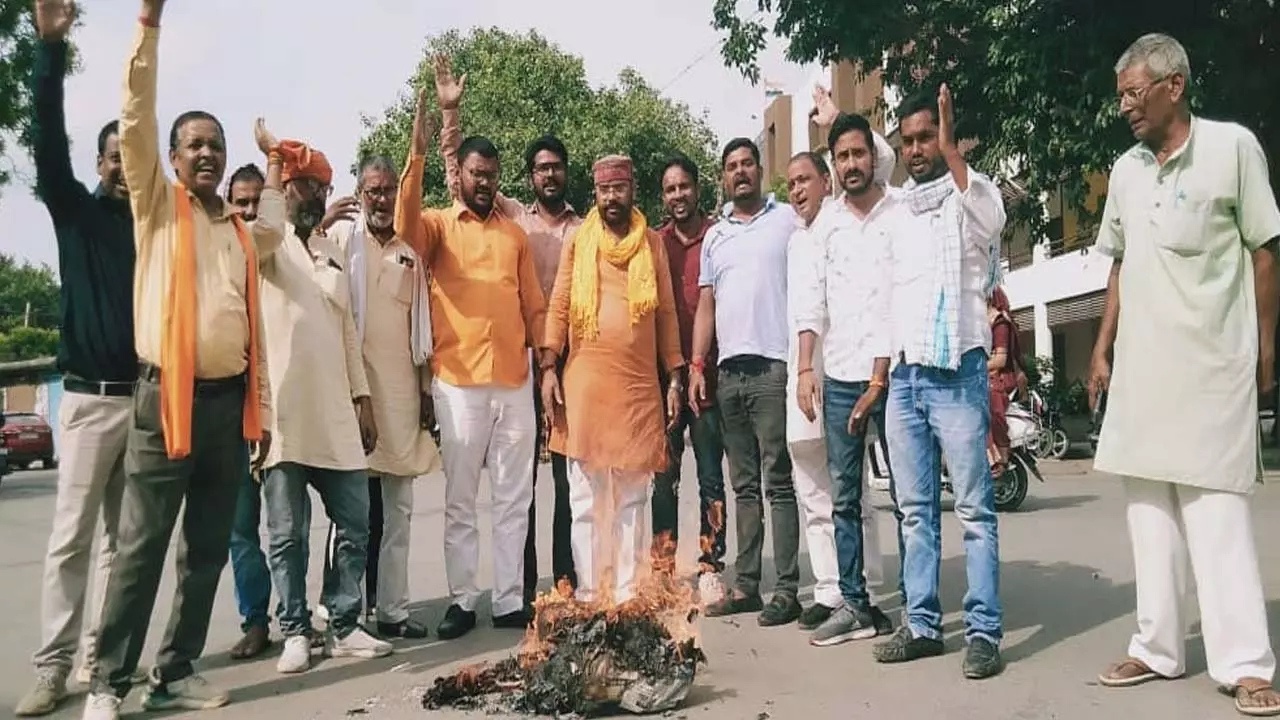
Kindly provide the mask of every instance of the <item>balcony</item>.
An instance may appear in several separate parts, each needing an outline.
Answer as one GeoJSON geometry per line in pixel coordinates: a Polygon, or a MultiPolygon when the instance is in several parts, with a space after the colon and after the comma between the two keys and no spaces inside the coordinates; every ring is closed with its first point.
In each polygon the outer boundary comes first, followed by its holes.
{"type": "Polygon", "coordinates": [[[1060,221],[1050,223],[1047,233],[1048,237],[1047,241],[1033,245],[1016,237],[1010,238],[1007,234],[1002,243],[1002,253],[1006,272],[1012,272],[1031,265],[1035,260],[1037,246],[1043,246],[1045,260],[1073,253],[1083,254],[1096,242],[1097,224],[1089,225],[1071,237],[1062,237],[1060,221]]]}

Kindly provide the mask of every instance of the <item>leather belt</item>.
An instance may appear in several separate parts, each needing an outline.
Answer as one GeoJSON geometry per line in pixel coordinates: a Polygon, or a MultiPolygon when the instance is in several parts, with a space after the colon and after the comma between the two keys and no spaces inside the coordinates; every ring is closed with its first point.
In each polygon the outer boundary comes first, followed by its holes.
{"type": "MultiPolygon", "coordinates": [[[[195,378],[194,383],[194,393],[198,395],[208,395],[246,388],[247,373],[241,374],[224,378],[212,379],[195,378]]],[[[139,380],[159,384],[162,370],[157,366],[147,363],[139,363],[139,380]]]]}
{"type": "Polygon", "coordinates": [[[69,375],[63,377],[63,389],[68,392],[103,397],[128,397],[133,395],[135,383],[131,381],[127,382],[115,381],[92,381],[69,375]]]}

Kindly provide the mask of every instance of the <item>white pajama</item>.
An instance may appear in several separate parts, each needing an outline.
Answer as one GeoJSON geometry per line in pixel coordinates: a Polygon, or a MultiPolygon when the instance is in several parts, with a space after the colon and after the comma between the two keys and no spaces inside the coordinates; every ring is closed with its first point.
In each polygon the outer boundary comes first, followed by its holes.
{"type": "Polygon", "coordinates": [[[611,468],[592,468],[575,459],[568,459],[568,476],[572,522],[571,536],[575,568],[580,583],[575,595],[580,599],[620,603],[631,598],[640,572],[644,569],[649,547],[649,514],[646,508],[653,476],[652,472],[628,471],[611,468]]]}
{"type": "Polygon", "coordinates": [[[1130,642],[1129,655],[1164,676],[1179,676],[1185,671],[1185,638],[1188,625],[1187,600],[1188,560],[1195,582],[1209,676],[1218,684],[1233,685],[1246,676],[1271,681],[1277,664],[1269,641],[1267,618],[1247,494],[1206,489],[1160,481],[1126,478],[1127,514],[1135,565],[1138,631],[1130,642]]]}
{"type": "Polygon", "coordinates": [[[833,521],[833,483],[829,473],[825,442],[820,439],[789,442],[788,446],[792,462],[795,488],[804,520],[804,528],[812,571],[815,579],[814,601],[830,608],[838,608],[843,602],[838,585],[839,571],[833,521]]]}
{"type": "Polygon", "coordinates": [[[61,450],[54,518],[44,566],[41,613],[42,645],[32,658],[36,667],[69,671],[82,632],[86,665],[94,662],[97,628],[100,621],[106,583],[115,554],[124,478],[123,463],[133,403],[132,397],[101,397],[69,392],[63,394],[59,410],[59,446],[61,450]],[[85,616],[92,547],[95,535],[101,536],[86,623],[85,616]],[[101,533],[95,533],[101,515],[101,533]]]}
{"type": "Polygon", "coordinates": [[[382,475],[380,479],[383,516],[383,531],[378,557],[377,580],[377,620],[384,623],[400,623],[409,618],[408,564],[414,496],[414,478],[382,475]]]}
{"type": "Polygon", "coordinates": [[[528,509],[531,502],[536,423],[530,377],[519,387],[509,388],[491,385],[468,387],[453,386],[437,378],[433,380],[432,391],[441,437],[441,452],[446,479],[444,544],[446,572],[453,603],[473,612],[481,595],[476,580],[479,557],[479,536],[477,524],[477,498],[482,468],[487,467],[491,487],[494,582],[492,605],[494,615],[510,614],[523,608],[523,552],[528,530],[528,509]]]}

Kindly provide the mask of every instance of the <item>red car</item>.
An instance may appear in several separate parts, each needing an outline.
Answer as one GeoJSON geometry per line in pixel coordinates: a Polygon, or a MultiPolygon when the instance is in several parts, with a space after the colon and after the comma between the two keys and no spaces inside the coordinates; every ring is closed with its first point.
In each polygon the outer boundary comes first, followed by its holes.
{"type": "Polygon", "coordinates": [[[36,461],[41,461],[44,468],[49,469],[56,467],[54,459],[54,446],[52,429],[41,417],[33,413],[8,412],[3,415],[3,424],[0,428],[0,436],[3,436],[3,444],[7,450],[7,463],[10,469],[25,469],[36,461]]]}

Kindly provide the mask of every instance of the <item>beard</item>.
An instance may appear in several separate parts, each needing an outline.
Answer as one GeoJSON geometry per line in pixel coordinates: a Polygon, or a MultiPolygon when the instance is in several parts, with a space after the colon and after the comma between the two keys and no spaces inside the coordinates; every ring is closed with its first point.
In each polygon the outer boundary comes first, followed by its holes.
{"type": "Polygon", "coordinates": [[[295,226],[308,230],[312,230],[319,226],[324,217],[326,210],[323,200],[301,202],[295,209],[291,220],[295,226]]]}

